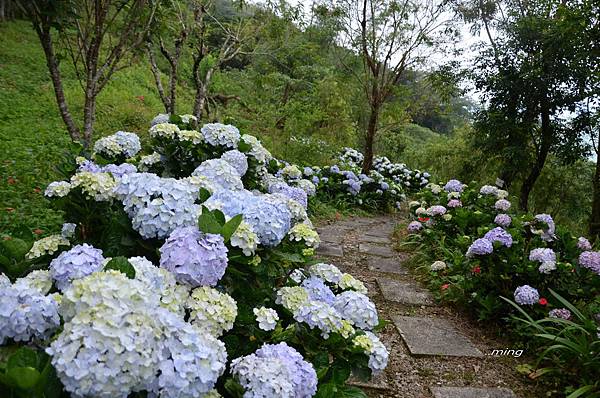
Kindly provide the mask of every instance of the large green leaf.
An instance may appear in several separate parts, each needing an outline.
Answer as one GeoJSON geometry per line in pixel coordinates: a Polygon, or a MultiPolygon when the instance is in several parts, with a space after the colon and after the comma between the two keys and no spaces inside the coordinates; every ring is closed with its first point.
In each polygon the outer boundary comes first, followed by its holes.
{"type": "Polygon", "coordinates": [[[202,209],[202,213],[198,220],[198,225],[200,230],[205,233],[220,234],[222,230],[222,225],[218,221],[213,213],[203,206],[202,209]]]}
{"type": "Polygon", "coordinates": [[[120,256],[112,259],[108,262],[104,268],[106,270],[115,270],[119,271],[124,274],[130,279],[135,279],[135,269],[129,261],[124,257],[120,256]]]}
{"type": "Polygon", "coordinates": [[[227,222],[225,224],[222,229],[222,234],[225,241],[226,242],[228,242],[237,229],[241,223],[243,218],[241,214],[238,214],[232,218],[227,222]]]}

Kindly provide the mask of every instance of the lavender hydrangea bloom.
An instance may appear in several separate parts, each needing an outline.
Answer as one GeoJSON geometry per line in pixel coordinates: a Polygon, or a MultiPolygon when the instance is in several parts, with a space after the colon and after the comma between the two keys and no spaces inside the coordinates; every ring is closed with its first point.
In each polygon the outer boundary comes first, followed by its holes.
{"type": "MultiPolygon", "coordinates": [[[[540,231],[540,235],[541,239],[547,242],[554,240],[555,236],[555,224],[552,218],[549,214],[539,214],[534,217],[538,222],[542,222],[547,224],[547,229],[540,231]]],[[[536,232],[538,231],[533,231],[536,232]]]]}
{"type": "Polygon", "coordinates": [[[84,243],[84,244],[75,246],[71,249],[62,253],[50,263],[50,273],[57,286],[60,290],[64,290],[71,284],[72,280],[82,278],[102,269],[105,259],[102,254],[102,250],[93,247],[84,243]]]}
{"type": "Polygon", "coordinates": [[[290,186],[282,181],[278,183],[272,184],[269,187],[269,193],[280,193],[291,199],[292,199],[299,203],[306,209],[308,205],[308,201],[307,194],[303,189],[295,187],[290,186]]]}
{"type": "Polygon", "coordinates": [[[506,214],[498,214],[495,218],[493,222],[502,227],[507,227],[511,224],[512,220],[510,216],[506,214]]]}
{"type": "Polygon", "coordinates": [[[558,309],[554,309],[550,311],[549,310],[548,316],[552,318],[563,319],[567,320],[571,318],[572,314],[571,313],[568,309],[564,308],[560,308],[558,309]]]}
{"type": "Polygon", "coordinates": [[[137,168],[133,165],[128,163],[124,163],[119,165],[111,164],[102,167],[101,172],[106,172],[111,173],[114,177],[119,178],[126,174],[131,174],[137,172],[137,168]]]}
{"type": "Polygon", "coordinates": [[[284,342],[275,345],[271,344],[265,344],[254,353],[261,358],[276,358],[282,361],[289,371],[294,389],[294,398],[307,398],[311,397],[316,393],[317,387],[317,375],[312,365],[304,360],[301,354],[284,342]]]}
{"type": "Polygon", "coordinates": [[[169,123],[169,120],[170,118],[168,114],[159,114],[153,118],[150,124],[152,126],[159,124],[169,123]]]}
{"type": "Polygon", "coordinates": [[[343,318],[351,322],[356,326],[362,329],[369,330],[373,329],[379,322],[376,307],[366,295],[353,291],[345,291],[335,297],[334,307],[343,318]]]}
{"type": "Polygon", "coordinates": [[[248,163],[247,158],[245,154],[237,150],[231,150],[224,153],[221,157],[222,160],[224,160],[234,167],[240,176],[244,176],[246,174],[248,167],[248,163]]]}
{"type": "Polygon", "coordinates": [[[579,237],[578,240],[577,247],[582,250],[587,251],[591,250],[592,248],[592,246],[588,239],[587,239],[584,237],[579,237]]]}
{"type": "Polygon", "coordinates": [[[451,179],[445,184],[444,189],[447,192],[456,192],[461,193],[463,190],[463,185],[460,181],[455,179],[451,179]]]}
{"type": "Polygon", "coordinates": [[[474,241],[468,249],[466,253],[467,257],[472,257],[476,255],[487,255],[493,253],[493,247],[492,243],[488,240],[484,238],[481,238],[474,241]]]}
{"type": "Polygon", "coordinates": [[[79,165],[77,172],[86,172],[97,173],[102,172],[102,167],[98,165],[94,162],[90,160],[84,159],[79,165]]]}
{"type": "Polygon", "coordinates": [[[496,242],[500,242],[503,246],[508,247],[512,247],[513,239],[511,235],[501,227],[497,227],[487,232],[484,236],[484,239],[486,239],[493,243],[496,242]]]}
{"type": "Polygon", "coordinates": [[[521,305],[532,305],[537,303],[539,299],[539,292],[534,288],[528,285],[518,286],[514,293],[515,302],[521,305]]]}
{"type": "Polygon", "coordinates": [[[579,264],[583,267],[589,269],[596,274],[600,275],[600,252],[594,251],[585,251],[580,254],[579,259],[579,264]]]}
{"type": "Polygon", "coordinates": [[[33,338],[42,339],[49,337],[53,331],[57,329],[60,325],[60,320],[58,312],[58,304],[50,296],[46,296],[24,284],[18,284],[12,285],[8,284],[0,289],[0,345],[4,344],[6,339],[10,338],[16,341],[28,341],[33,338]]]}
{"type": "Polygon", "coordinates": [[[494,203],[496,204],[494,205],[495,209],[502,211],[506,211],[511,207],[511,203],[508,200],[504,199],[500,199],[494,203]]]}
{"type": "Polygon", "coordinates": [[[427,214],[431,216],[433,216],[444,215],[447,211],[447,210],[444,206],[438,205],[434,205],[427,209],[427,214]]]}
{"type": "Polygon", "coordinates": [[[422,224],[418,221],[414,221],[410,222],[407,228],[407,230],[411,233],[415,233],[421,230],[422,228],[422,224]]]}
{"type": "Polygon", "coordinates": [[[455,208],[462,207],[462,204],[460,200],[456,199],[452,199],[448,202],[447,206],[450,208],[455,208]]]}
{"type": "Polygon", "coordinates": [[[531,250],[529,256],[529,261],[536,261],[541,263],[548,262],[556,262],[556,254],[552,249],[548,248],[536,248],[531,250]]]}
{"type": "Polygon", "coordinates": [[[279,244],[284,238],[290,229],[292,216],[286,205],[284,204],[280,206],[259,196],[258,199],[250,203],[243,213],[244,220],[249,224],[256,233],[261,244],[267,247],[273,247],[279,244]]]}
{"type": "Polygon", "coordinates": [[[181,283],[187,284],[193,287],[204,286],[214,286],[223,276],[228,263],[227,254],[228,250],[221,235],[211,234],[205,234],[199,231],[197,227],[180,227],[173,231],[160,249],[161,256],[160,265],[175,274],[177,280],[181,283]]]}
{"type": "Polygon", "coordinates": [[[313,276],[308,278],[303,281],[301,285],[308,293],[310,300],[320,301],[324,302],[330,305],[333,305],[335,299],[335,295],[328,286],[326,286],[322,279],[313,276]]]}

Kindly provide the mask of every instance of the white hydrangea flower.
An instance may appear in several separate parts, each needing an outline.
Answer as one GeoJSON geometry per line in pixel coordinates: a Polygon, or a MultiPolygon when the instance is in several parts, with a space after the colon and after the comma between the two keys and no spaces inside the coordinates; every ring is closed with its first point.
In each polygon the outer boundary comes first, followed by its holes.
{"type": "Polygon", "coordinates": [[[337,284],[340,289],[345,290],[353,290],[360,293],[364,294],[368,294],[368,290],[363,282],[355,278],[351,274],[343,273],[342,276],[337,284]]]}
{"type": "Polygon", "coordinates": [[[70,183],[66,181],[56,181],[49,184],[46,189],[44,193],[46,197],[63,197],[69,194],[72,187],[70,183]]]}
{"type": "Polygon", "coordinates": [[[310,267],[309,271],[312,276],[316,276],[324,280],[329,283],[336,284],[342,279],[343,273],[335,266],[331,264],[321,263],[317,263],[310,267]]]}
{"type": "Polygon", "coordinates": [[[49,270],[35,270],[24,276],[26,277],[18,278],[15,282],[15,286],[19,286],[25,289],[31,289],[36,291],[43,295],[47,295],[52,288],[53,280],[49,270]]]}
{"type": "Polygon", "coordinates": [[[240,132],[235,126],[218,123],[210,123],[205,125],[201,128],[201,132],[206,142],[213,146],[220,146],[228,148],[236,148],[240,139],[240,132]]]}
{"type": "Polygon", "coordinates": [[[168,123],[159,123],[154,125],[150,128],[149,133],[152,138],[163,137],[173,139],[178,135],[180,130],[178,126],[174,124],[168,123]]]}
{"type": "Polygon", "coordinates": [[[309,297],[308,292],[303,288],[298,286],[296,287],[283,287],[277,291],[276,303],[281,305],[293,313],[299,308],[303,305],[309,301],[309,297]]]}
{"type": "Polygon", "coordinates": [[[142,156],[138,164],[138,170],[141,172],[145,172],[149,170],[154,165],[161,162],[161,155],[156,152],[151,153],[153,154],[142,156]]]}
{"type": "Polygon", "coordinates": [[[84,172],[79,172],[71,177],[71,182],[72,188],[79,187],[82,191],[89,199],[93,199],[96,201],[110,201],[114,196],[114,190],[117,185],[116,181],[110,173],[98,172],[100,173],[84,172]]]}
{"type": "Polygon", "coordinates": [[[415,207],[418,207],[422,204],[420,202],[416,201],[410,201],[408,205],[410,209],[411,209],[415,207]]]}
{"type": "Polygon", "coordinates": [[[264,307],[254,308],[253,312],[256,317],[256,320],[259,324],[259,328],[266,331],[274,330],[279,319],[277,312],[273,309],[264,307]]]}
{"type": "Polygon", "coordinates": [[[51,235],[41,239],[34,242],[32,247],[29,251],[25,256],[28,259],[32,259],[40,257],[44,255],[52,255],[59,250],[60,246],[64,246],[66,247],[70,246],[70,242],[61,235],[51,235]]]}
{"type": "Polygon", "coordinates": [[[186,304],[187,308],[191,309],[190,322],[195,326],[216,337],[220,336],[226,331],[231,329],[237,316],[237,305],[235,301],[232,297],[213,288],[206,286],[202,286],[193,290],[186,304]]]}
{"type": "Polygon", "coordinates": [[[189,114],[182,114],[184,115],[179,115],[183,123],[188,124],[192,122],[197,122],[197,117],[193,115],[189,114]]]}
{"type": "Polygon", "coordinates": [[[432,271],[437,272],[435,271],[440,271],[446,269],[447,267],[446,263],[443,261],[438,260],[431,264],[430,269],[432,271]]]}
{"type": "Polygon", "coordinates": [[[277,358],[261,358],[251,353],[250,355],[232,360],[231,365],[232,374],[236,377],[245,390],[244,398],[295,398],[294,386],[290,377],[288,368],[283,361],[277,358]]]}
{"type": "Polygon", "coordinates": [[[259,243],[259,239],[257,235],[249,224],[244,221],[242,221],[235,232],[231,237],[230,242],[232,246],[241,249],[245,256],[252,256],[255,252],[259,243]]]}
{"type": "Polygon", "coordinates": [[[545,261],[539,266],[538,271],[541,273],[548,274],[557,269],[556,264],[554,261],[545,261]]]}
{"type": "Polygon", "coordinates": [[[306,179],[300,179],[294,184],[298,187],[302,189],[306,192],[308,196],[314,196],[316,193],[316,187],[314,183],[313,182],[306,179]]]}
{"type": "Polygon", "coordinates": [[[195,130],[181,130],[177,132],[177,138],[181,141],[187,141],[192,143],[196,145],[201,143],[204,142],[204,138],[200,132],[195,130]]]}
{"type": "Polygon", "coordinates": [[[327,339],[332,332],[337,332],[343,330],[342,317],[336,309],[325,302],[313,300],[309,300],[298,308],[293,314],[295,321],[307,323],[311,329],[316,328],[320,330],[323,338],[327,339]]]}
{"type": "Polygon", "coordinates": [[[291,241],[298,241],[296,242],[305,241],[306,246],[316,248],[320,245],[320,239],[318,233],[307,225],[302,223],[300,223],[293,226],[288,233],[288,235],[291,241]]]}
{"type": "Polygon", "coordinates": [[[126,158],[134,157],[141,149],[141,144],[138,136],[134,133],[119,131],[112,135],[104,137],[96,141],[94,145],[94,153],[112,157],[123,156],[126,158]]]}
{"type": "Polygon", "coordinates": [[[281,171],[281,174],[286,177],[290,179],[300,179],[302,176],[302,172],[298,167],[298,166],[291,164],[293,165],[288,165],[284,167],[281,171]]]}
{"type": "Polygon", "coordinates": [[[255,158],[258,163],[263,164],[267,163],[273,158],[271,154],[261,143],[257,138],[253,136],[248,134],[244,134],[241,138],[244,143],[248,144],[252,148],[246,153],[255,158]]]}

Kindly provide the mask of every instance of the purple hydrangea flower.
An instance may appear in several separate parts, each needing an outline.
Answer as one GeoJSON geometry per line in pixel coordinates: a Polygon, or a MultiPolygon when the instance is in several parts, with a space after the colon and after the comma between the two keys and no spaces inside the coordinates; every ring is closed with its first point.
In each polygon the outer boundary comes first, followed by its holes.
{"type": "Polygon", "coordinates": [[[510,216],[506,214],[498,214],[495,218],[493,222],[502,227],[507,227],[511,224],[512,220],[510,216]]]}
{"type": "Polygon", "coordinates": [[[160,265],[173,273],[178,281],[194,287],[203,286],[214,286],[223,276],[228,263],[227,254],[228,250],[221,235],[213,234],[204,234],[195,227],[179,227],[172,232],[160,249],[161,256],[160,265]]]}
{"type": "Polygon", "coordinates": [[[481,238],[474,241],[468,249],[466,253],[467,257],[472,257],[476,255],[487,255],[493,253],[493,247],[492,243],[488,240],[484,238],[481,238]]]}
{"type": "Polygon", "coordinates": [[[554,240],[555,236],[554,237],[555,229],[555,224],[552,218],[549,214],[539,214],[534,217],[538,222],[542,222],[547,224],[547,229],[544,229],[541,235],[541,239],[547,242],[554,240]]]}
{"type": "Polygon", "coordinates": [[[580,254],[579,259],[579,264],[583,267],[589,269],[596,274],[600,275],[600,252],[596,251],[585,251],[580,254]]]}
{"type": "Polygon", "coordinates": [[[320,180],[318,176],[317,177],[316,175],[312,177],[312,180],[313,184],[317,185],[318,183],[319,185],[320,180]]]}
{"type": "Polygon", "coordinates": [[[462,203],[460,200],[456,199],[452,199],[448,202],[447,206],[450,208],[455,208],[462,207],[462,203]]]}
{"type": "Polygon", "coordinates": [[[568,309],[562,308],[558,308],[560,309],[554,309],[550,311],[549,310],[548,316],[552,318],[563,319],[567,320],[571,318],[572,314],[571,313],[568,309]]]}
{"type": "Polygon", "coordinates": [[[334,165],[330,167],[330,171],[333,173],[340,173],[340,170],[338,166],[336,165],[334,165]]]}
{"type": "Polygon", "coordinates": [[[503,246],[508,247],[512,247],[513,239],[511,235],[501,227],[497,227],[487,232],[484,236],[484,239],[486,239],[493,243],[496,242],[500,242],[503,246]]]}
{"type": "Polygon", "coordinates": [[[264,358],[276,358],[282,361],[289,371],[292,381],[296,398],[307,398],[311,397],[316,393],[317,387],[317,376],[313,366],[309,363],[293,348],[283,342],[275,345],[271,344],[265,344],[259,349],[255,353],[257,357],[264,358]]]}
{"type": "Polygon", "coordinates": [[[445,184],[444,189],[447,192],[456,192],[461,193],[463,190],[463,185],[460,181],[455,179],[451,179],[445,184]]]}
{"type": "Polygon", "coordinates": [[[388,188],[389,190],[389,184],[386,182],[381,182],[380,186],[383,191],[387,190],[388,188]]]}
{"type": "Polygon", "coordinates": [[[128,163],[124,163],[119,165],[111,164],[104,166],[101,171],[111,173],[115,177],[119,178],[126,174],[137,173],[137,168],[133,165],[128,163]]]}
{"type": "Polygon", "coordinates": [[[443,214],[445,214],[447,210],[444,206],[438,205],[434,205],[427,209],[427,214],[431,216],[445,215],[443,214]]]}
{"type": "Polygon", "coordinates": [[[582,250],[587,251],[591,250],[592,248],[592,246],[588,239],[587,239],[584,237],[579,237],[578,240],[577,247],[582,250]]]}
{"type": "Polygon", "coordinates": [[[422,224],[418,221],[413,221],[409,223],[407,229],[410,233],[415,233],[421,230],[422,228],[422,224]]]}
{"type": "Polygon", "coordinates": [[[518,286],[514,293],[515,302],[521,305],[532,305],[537,303],[539,299],[539,292],[534,288],[528,285],[518,286]]]}
{"type": "Polygon", "coordinates": [[[531,250],[529,256],[529,261],[536,261],[541,263],[548,262],[556,262],[556,254],[552,249],[548,248],[536,248],[531,250]]]}
{"type": "Polygon", "coordinates": [[[101,167],[94,162],[86,159],[80,164],[78,168],[78,172],[86,172],[97,173],[102,172],[102,167],[101,167]]]}
{"type": "Polygon", "coordinates": [[[280,193],[291,199],[292,199],[299,203],[306,209],[308,204],[307,193],[303,189],[295,187],[290,186],[282,181],[278,183],[274,183],[269,186],[269,193],[280,193]]]}
{"type": "Polygon", "coordinates": [[[84,243],[85,244],[75,246],[71,249],[62,253],[50,263],[50,273],[58,288],[63,290],[70,286],[72,280],[82,278],[102,269],[105,259],[102,254],[102,250],[93,247],[84,243]]]}
{"type": "Polygon", "coordinates": [[[328,286],[327,287],[321,278],[315,277],[309,277],[303,281],[301,285],[308,293],[310,299],[312,300],[324,302],[330,305],[333,305],[335,299],[335,295],[328,286]]]}
{"type": "Polygon", "coordinates": [[[511,207],[511,203],[508,200],[504,199],[499,199],[499,200],[495,202],[495,209],[502,211],[506,211],[511,207]]]}

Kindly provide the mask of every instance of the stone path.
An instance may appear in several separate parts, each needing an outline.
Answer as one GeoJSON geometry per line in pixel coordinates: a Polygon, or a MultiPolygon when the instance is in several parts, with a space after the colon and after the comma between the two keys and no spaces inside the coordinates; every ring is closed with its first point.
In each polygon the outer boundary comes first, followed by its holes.
{"type": "Polygon", "coordinates": [[[517,359],[510,357],[500,357],[485,355],[495,349],[505,348],[507,343],[490,338],[466,317],[447,307],[436,304],[430,292],[419,284],[403,264],[409,259],[408,254],[394,251],[391,236],[398,221],[388,216],[370,218],[353,218],[318,227],[322,242],[317,252],[325,261],[335,264],[345,272],[349,272],[363,281],[369,289],[369,296],[377,305],[380,317],[391,322],[379,335],[390,352],[390,360],[387,370],[369,383],[352,382],[364,389],[370,397],[401,398],[498,398],[535,397],[542,396],[541,392],[524,381],[514,370],[517,359]]]}

